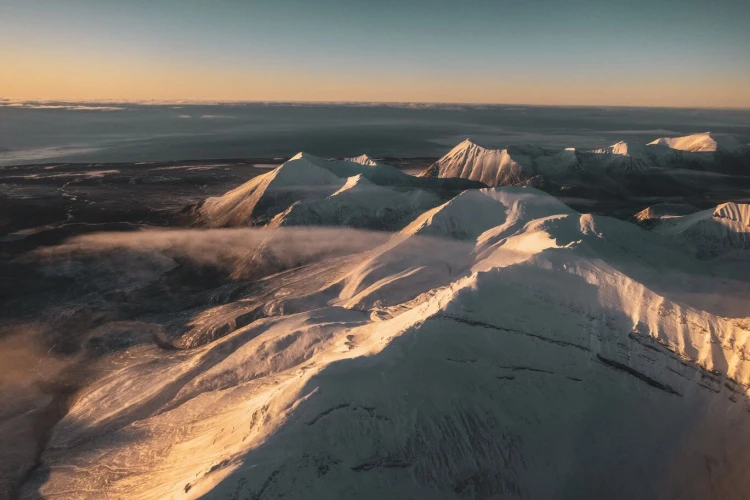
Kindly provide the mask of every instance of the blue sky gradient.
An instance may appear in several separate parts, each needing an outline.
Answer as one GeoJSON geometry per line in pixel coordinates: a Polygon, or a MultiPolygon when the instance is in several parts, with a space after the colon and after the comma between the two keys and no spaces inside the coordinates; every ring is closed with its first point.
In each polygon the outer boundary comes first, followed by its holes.
{"type": "Polygon", "coordinates": [[[700,1],[540,1],[354,0],[158,1],[71,0],[0,0],[0,53],[10,69],[0,76],[0,96],[14,98],[86,99],[311,100],[418,101],[750,107],[750,2],[732,0],[700,1]]]}

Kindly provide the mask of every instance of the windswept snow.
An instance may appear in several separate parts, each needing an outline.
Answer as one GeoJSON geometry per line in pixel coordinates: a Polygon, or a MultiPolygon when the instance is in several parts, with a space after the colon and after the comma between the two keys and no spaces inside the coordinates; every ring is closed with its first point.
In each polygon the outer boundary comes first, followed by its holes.
{"type": "MultiPolygon", "coordinates": [[[[191,307],[138,318],[128,328],[144,323],[159,338],[189,333],[198,326],[210,332],[164,349],[148,343],[136,344],[99,361],[101,376],[79,391],[64,418],[54,428],[39,465],[22,487],[21,498],[57,497],[96,498],[444,498],[743,498],[750,485],[746,469],[750,466],[750,303],[721,297],[748,297],[750,285],[691,256],[680,238],[699,224],[704,234],[721,235],[749,230],[747,205],[731,204],[675,219],[674,229],[650,232],[613,218],[579,213],[537,189],[520,187],[467,191],[414,217],[411,223],[369,248],[343,252],[252,281],[234,281],[191,299],[191,307]]],[[[320,161],[300,155],[251,186],[245,186],[210,204],[215,215],[232,200],[257,193],[254,211],[275,184],[290,186],[292,168],[325,195],[299,197],[277,220],[302,215],[375,211],[425,195],[378,185],[362,171],[350,176],[351,161],[324,168],[320,161]]],[[[479,166],[507,160],[507,153],[485,152],[466,143],[454,158],[475,157],[479,166]]],[[[150,251],[169,261],[168,250],[149,246],[150,251]]],[[[85,267],[61,269],[73,279],[85,267]]],[[[161,283],[158,270],[141,278],[161,283]]],[[[259,234],[282,234],[290,228],[278,227],[259,234]]],[[[120,239],[117,250],[134,253],[120,239]]]]}

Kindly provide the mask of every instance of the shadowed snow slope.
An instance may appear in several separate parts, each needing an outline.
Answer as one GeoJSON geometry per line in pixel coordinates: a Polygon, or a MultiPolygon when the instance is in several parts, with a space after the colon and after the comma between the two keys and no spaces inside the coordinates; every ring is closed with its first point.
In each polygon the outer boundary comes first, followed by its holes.
{"type": "Polygon", "coordinates": [[[362,173],[349,178],[341,189],[324,199],[297,202],[271,220],[268,225],[273,227],[293,225],[343,226],[373,229],[397,229],[420,213],[439,204],[440,200],[437,195],[421,190],[398,191],[392,188],[376,185],[366,179],[362,173]]]}
{"type": "Polygon", "coordinates": [[[361,174],[369,180],[377,184],[386,185],[408,185],[410,176],[402,172],[393,166],[377,163],[365,155],[345,160],[331,160],[318,157],[305,153],[301,153],[297,156],[304,158],[312,163],[330,171],[339,177],[345,178],[361,174]]]}
{"type": "Polygon", "coordinates": [[[704,258],[716,256],[734,250],[745,250],[750,249],[750,205],[730,202],[719,205],[714,209],[705,210],[689,215],[680,216],[662,217],[653,228],[654,232],[674,238],[692,248],[699,256],[704,258]]]}
{"type": "MultiPolygon", "coordinates": [[[[190,310],[144,317],[152,330],[190,321],[222,325],[221,335],[210,335],[182,350],[163,350],[147,343],[133,347],[102,360],[103,375],[78,393],[67,414],[55,427],[38,466],[23,485],[20,498],[364,498],[687,498],[743,498],[750,489],[750,344],[750,305],[745,300],[723,301],[722,297],[748,297],[750,284],[720,274],[685,251],[672,239],[612,218],[580,214],[531,187],[469,191],[425,213],[373,249],[319,261],[249,283],[235,283],[232,294],[218,291],[190,310]]],[[[330,190],[328,200],[359,192],[366,201],[371,187],[359,176],[345,182],[304,165],[314,182],[330,190]]],[[[747,207],[731,205],[683,218],[721,225],[747,223],[747,207]]],[[[292,160],[267,181],[277,181],[292,160]]]]}

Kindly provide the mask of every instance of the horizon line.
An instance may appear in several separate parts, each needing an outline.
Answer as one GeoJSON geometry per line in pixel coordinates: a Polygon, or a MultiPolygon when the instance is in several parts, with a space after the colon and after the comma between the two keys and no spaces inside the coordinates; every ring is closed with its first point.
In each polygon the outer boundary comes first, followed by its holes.
{"type": "Polygon", "coordinates": [[[36,103],[92,104],[124,104],[149,106],[168,105],[230,105],[253,104],[276,105],[303,105],[378,106],[456,106],[477,107],[486,106],[499,107],[503,106],[514,107],[601,108],[636,109],[674,109],[697,110],[750,111],[750,107],[716,106],[648,105],[594,104],[546,104],[499,102],[462,102],[440,101],[366,101],[294,100],[267,100],[205,99],[120,99],[116,98],[94,99],[19,98],[7,98],[0,96],[0,107],[21,107],[13,104],[36,103]]]}

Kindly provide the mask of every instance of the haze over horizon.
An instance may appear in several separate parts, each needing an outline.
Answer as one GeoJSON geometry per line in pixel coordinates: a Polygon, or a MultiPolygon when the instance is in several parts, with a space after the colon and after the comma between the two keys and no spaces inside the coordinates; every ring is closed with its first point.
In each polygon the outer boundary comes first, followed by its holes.
{"type": "Polygon", "coordinates": [[[750,32],[746,26],[750,5],[736,0],[723,0],[707,5],[699,1],[626,2],[598,2],[583,0],[526,4],[480,0],[468,4],[446,1],[373,2],[328,0],[320,2],[222,1],[211,5],[167,0],[150,4],[87,0],[15,2],[0,0],[0,39],[5,69],[0,76],[0,97],[10,99],[90,100],[281,101],[335,102],[426,102],[483,104],[651,106],[750,108],[750,32]]]}

